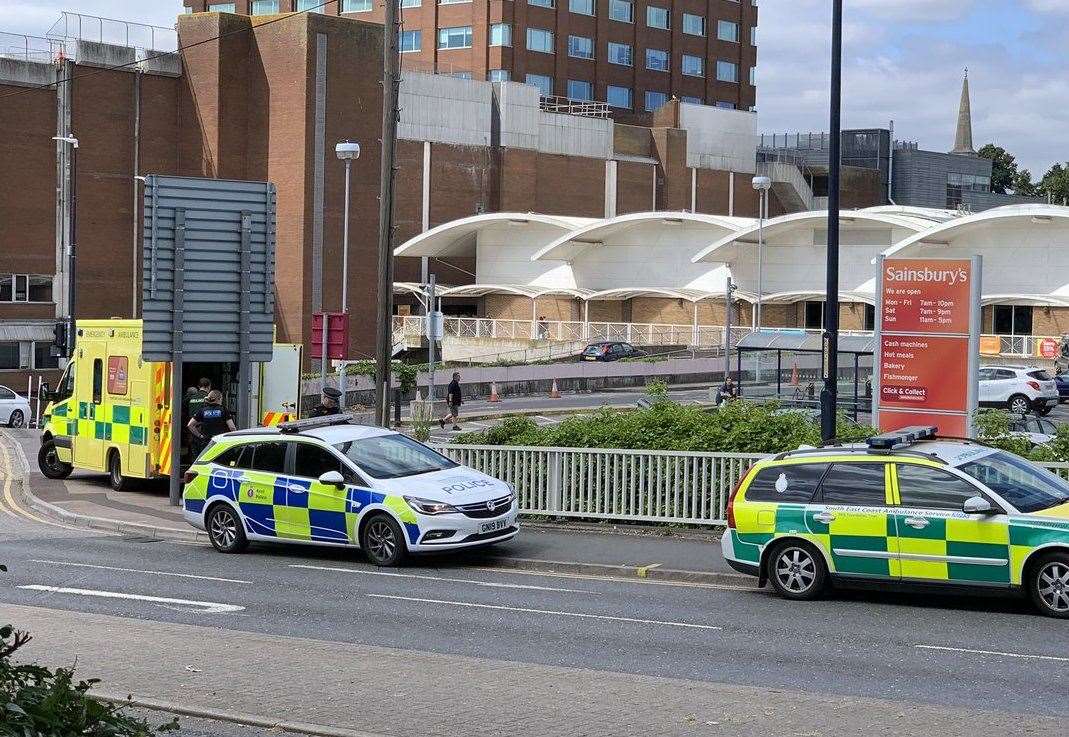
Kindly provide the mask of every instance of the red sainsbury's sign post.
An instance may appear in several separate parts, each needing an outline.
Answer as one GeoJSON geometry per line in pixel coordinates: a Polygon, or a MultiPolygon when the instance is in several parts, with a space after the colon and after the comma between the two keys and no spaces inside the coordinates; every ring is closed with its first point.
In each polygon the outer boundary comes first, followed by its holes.
{"type": "Polygon", "coordinates": [[[968,437],[972,434],[972,415],[977,405],[979,356],[981,256],[966,259],[880,258],[877,295],[877,361],[874,372],[873,414],[875,423],[883,432],[913,425],[936,425],[942,435],[968,437]]]}

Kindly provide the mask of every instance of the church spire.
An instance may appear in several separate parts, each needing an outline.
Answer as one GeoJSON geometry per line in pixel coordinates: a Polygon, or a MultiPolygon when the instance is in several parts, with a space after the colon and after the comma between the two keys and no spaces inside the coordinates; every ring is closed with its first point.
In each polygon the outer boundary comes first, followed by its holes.
{"type": "Polygon", "coordinates": [[[962,155],[976,155],[973,145],[971,118],[971,109],[968,79],[968,69],[966,68],[963,80],[956,131],[954,148],[950,153],[962,155]]]}

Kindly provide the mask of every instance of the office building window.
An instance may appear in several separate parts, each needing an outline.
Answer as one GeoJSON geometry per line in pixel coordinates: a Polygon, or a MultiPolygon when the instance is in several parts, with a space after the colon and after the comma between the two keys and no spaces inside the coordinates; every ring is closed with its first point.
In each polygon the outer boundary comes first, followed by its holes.
{"type": "Polygon", "coordinates": [[[691,76],[704,77],[704,58],[698,56],[682,54],[681,71],[683,75],[691,76]]]}
{"type": "Polygon", "coordinates": [[[54,369],[59,368],[59,358],[51,355],[51,342],[45,341],[33,342],[34,363],[33,368],[38,369],[54,369]]]}
{"type": "Polygon", "coordinates": [[[591,16],[595,15],[595,0],[569,0],[569,8],[571,12],[591,16]]]}
{"type": "Polygon", "coordinates": [[[683,96],[680,98],[682,102],[692,104],[704,104],[701,98],[693,96],[683,96]]]}
{"type": "Polygon", "coordinates": [[[532,51],[550,54],[554,53],[554,35],[552,31],[536,28],[527,28],[527,49],[532,51]]]}
{"type": "Polygon", "coordinates": [[[212,3],[207,6],[209,12],[230,13],[236,13],[236,3],[212,3]]]}
{"type": "Polygon", "coordinates": [[[751,66],[749,69],[749,84],[752,86],[756,86],[756,67],[751,66]]]}
{"type": "Polygon", "coordinates": [[[11,302],[52,303],[53,276],[0,273],[0,302],[11,302]]]}
{"type": "Polygon", "coordinates": [[[670,11],[666,8],[651,5],[647,7],[647,26],[653,28],[666,29],[670,29],[670,11]]]}
{"type": "Polygon", "coordinates": [[[490,69],[488,73],[488,80],[492,82],[505,82],[510,81],[510,71],[506,69],[490,69]]]}
{"type": "Polygon", "coordinates": [[[469,71],[457,71],[451,72],[448,76],[460,79],[471,80],[473,79],[473,73],[469,71]]]}
{"type": "Polygon", "coordinates": [[[665,104],[667,101],[668,97],[666,93],[657,91],[645,91],[645,110],[649,112],[655,111],[665,104]]]}
{"type": "Polygon", "coordinates": [[[489,46],[512,46],[511,35],[511,25],[506,23],[500,23],[490,25],[490,37],[489,46]]]}
{"type": "Polygon", "coordinates": [[[539,89],[541,96],[553,96],[553,78],[545,75],[531,74],[526,74],[526,84],[534,86],[539,89]]]}
{"type": "Polygon", "coordinates": [[[468,3],[473,1],[471,0],[439,0],[439,4],[455,4],[468,3]]]}
{"type": "Polygon", "coordinates": [[[869,331],[873,331],[875,324],[875,308],[873,305],[865,304],[864,307],[863,330],[869,331]]]}
{"type": "Polygon", "coordinates": [[[722,60],[718,60],[716,66],[717,73],[716,75],[718,81],[738,83],[738,64],[731,62],[722,60]]]}
{"type": "Polygon", "coordinates": [[[608,85],[606,93],[606,101],[610,106],[628,109],[632,109],[632,92],[631,88],[608,85]]]}
{"type": "Polygon", "coordinates": [[[310,12],[323,13],[326,7],[324,4],[325,0],[296,0],[295,9],[298,12],[310,12]]]}
{"type": "Polygon", "coordinates": [[[757,26],[751,26],[750,31],[750,43],[753,47],[757,45],[757,26]]]}
{"type": "Polygon", "coordinates": [[[279,0],[254,0],[251,7],[251,15],[260,15],[275,14],[279,12],[279,0]]]}
{"type": "Polygon", "coordinates": [[[715,105],[716,107],[726,109],[735,109],[737,105],[733,102],[727,101],[717,101],[715,105]]]}
{"type": "Polygon", "coordinates": [[[719,20],[717,27],[717,38],[722,41],[733,42],[738,42],[738,24],[731,21],[719,20]]]}
{"type": "Polygon", "coordinates": [[[993,332],[997,335],[1031,335],[1033,330],[1033,307],[1017,305],[993,305],[993,332]]]}
{"type": "Polygon", "coordinates": [[[632,47],[628,44],[608,42],[608,60],[610,63],[627,66],[632,66],[633,61],[632,54],[632,47]]]}
{"type": "Polygon", "coordinates": [[[341,8],[341,12],[346,13],[350,13],[369,12],[373,9],[372,0],[343,0],[341,8]]]}
{"type": "Polygon", "coordinates": [[[404,53],[413,52],[419,52],[421,49],[421,30],[400,31],[399,44],[400,52],[404,53]]]}
{"type": "Polygon", "coordinates": [[[634,19],[634,10],[633,3],[628,0],[610,0],[609,5],[609,16],[611,20],[622,22],[632,23],[634,19]]]}
{"type": "Polygon", "coordinates": [[[30,358],[29,351],[23,351],[20,342],[15,341],[7,342],[0,342],[0,369],[21,369],[30,368],[30,358]]]}
{"type": "Polygon", "coordinates": [[[567,97],[573,100],[586,101],[593,101],[593,83],[583,80],[568,80],[567,85],[567,97]]]}
{"type": "Polygon", "coordinates": [[[421,7],[421,0],[399,0],[399,6],[402,8],[421,7]]]}
{"type": "Polygon", "coordinates": [[[572,35],[574,36],[569,36],[569,56],[577,58],[590,59],[594,59],[594,46],[592,38],[572,35]]]}
{"type": "Polygon", "coordinates": [[[650,70],[667,72],[669,69],[669,54],[666,50],[648,48],[646,51],[646,68],[650,70]]]}
{"type": "Polygon", "coordinates": [[[819,329],[823,327],[824,301],[808,301],[804,303],[804,322],[802,326],[807,329],[819,329]]]}
{"type": "Polygon", "coordinates": [[[527,0],[528,4],[531,5],[549,8],[555,7],[554,0],[527,0]]]}
{"type": "Polygon", "coordinates": [[[470,48],[472,45],[472,28],[469,26],[439,29],[438,40],[438,49],[457,49],[470,48]]]}
{"type": "Polygon", "coordinates": [[[704,36],[706,32],[705,25],[705,17],[698,15],[684,12],[682,15],[682,27],[683,33],[691,35],[704,36]]]}

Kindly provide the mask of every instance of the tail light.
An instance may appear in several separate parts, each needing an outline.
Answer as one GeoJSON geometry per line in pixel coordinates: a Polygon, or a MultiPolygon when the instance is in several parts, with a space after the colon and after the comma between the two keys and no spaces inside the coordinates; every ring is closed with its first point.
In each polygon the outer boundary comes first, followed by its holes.
{"type": "Polygon", "coordinates": [[[1029,387],[1036,391],[1040,391],[1042,386],[1036,381],[1031,381],[1031,380],[1026,382],[1029,387]]]}
{"type": "Polygon", "coordinates": [[[726,511],[728,528],[732,529],[736,529],[736,523],[734,515],[734,501],[743,484],[753,469],[752,465],[743,472],[731,493],[728,502],[726,511]]]}
{"type": "Polygon", "coordinates": [[[198,472],[191,470],[187,470],[183,476],[183,484],[190,484],[198,476],[198,472]]]}
{"type": "Polygon", "coordinates": [[[607,346],[602,346],[600,351],[603,355],[609,352],[609,347],[607,346]]]}

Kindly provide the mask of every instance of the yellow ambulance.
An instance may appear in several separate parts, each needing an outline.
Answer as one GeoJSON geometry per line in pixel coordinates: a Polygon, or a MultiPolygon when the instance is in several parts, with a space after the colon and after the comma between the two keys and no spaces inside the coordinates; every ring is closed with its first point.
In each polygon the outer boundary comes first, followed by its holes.
{"type": "MultiPolygon", "coordinates": [[[[172,406],[171,363],[142,361],[142,320],[77,320],[74,353],[54,390],[43,388],[47,403],[42,420],[42,434],[38,462],[41,471],[47,478],[64,479],[75,469],[108,473],[111,486],[118,491],[127,487],[129,478],[149,479],[171,475],[171,446],[183,440],[172,436],[172,413],[183,409],[172,406]]],[[[275,343],[272,361],[253,374],[254,393],[251,404],[255,417],[268,422],[295,414],[300,401],[301,345],[275,343]]],[[[185,383],[194,387],[201,378],[207,378],[232,401],[237,391],[237,363],[184,363],[185,383]]]]}

